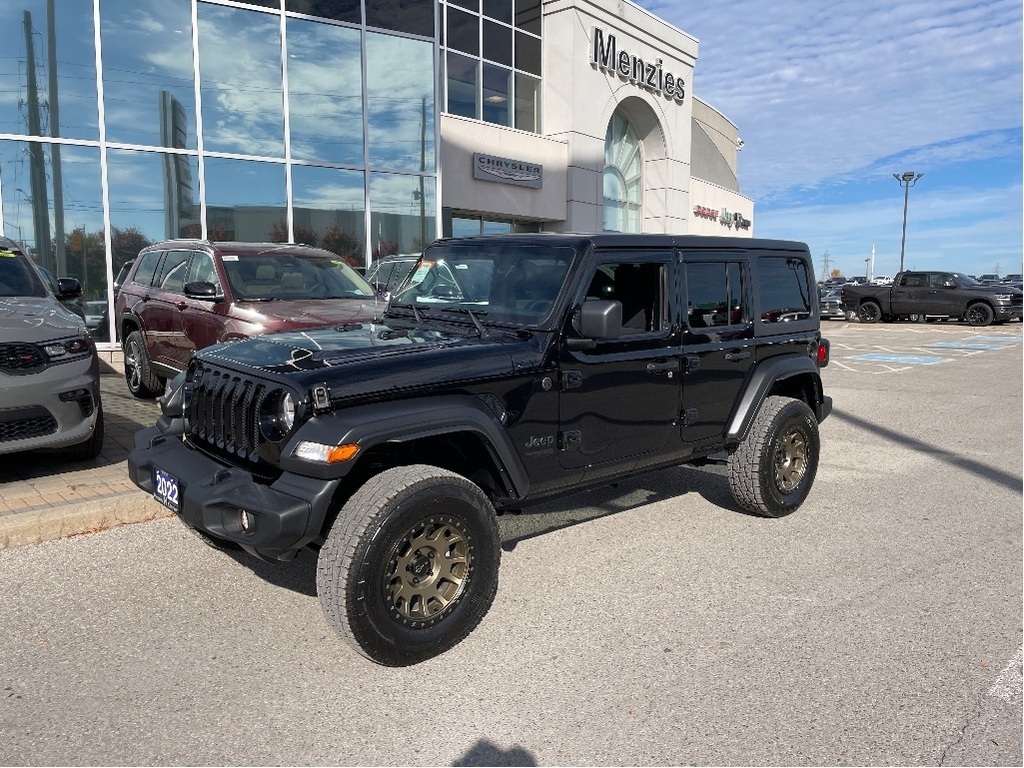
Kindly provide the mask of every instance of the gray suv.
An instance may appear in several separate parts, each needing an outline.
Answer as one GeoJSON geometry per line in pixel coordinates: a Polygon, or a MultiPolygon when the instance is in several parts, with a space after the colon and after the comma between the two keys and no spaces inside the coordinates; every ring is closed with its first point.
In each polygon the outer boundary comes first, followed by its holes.
{"type": "Polygon", "coordinates": [[[70,459],[83,460],[96,457],[102,449],[104,433],[99,383],[99,363],[96,347],[82,318],[65,307],[60,301],[81,296],[82,290],[78,281],[70,278],[57,279],[58,295],[53,294],[32,262],[14,241],[0,237],[0,455],[36,449],[58,449],[70,459]]]}

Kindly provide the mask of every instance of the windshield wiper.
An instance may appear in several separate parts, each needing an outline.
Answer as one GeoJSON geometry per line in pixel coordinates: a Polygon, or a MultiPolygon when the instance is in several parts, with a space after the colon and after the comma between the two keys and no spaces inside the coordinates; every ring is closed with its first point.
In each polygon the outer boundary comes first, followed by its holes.
{"type": "Polygon", "coordinates": [[[477,317],[477,313],[486,316],[487,310],[477,310],[476,312],[466,307],[446,307],[441,310],[443,312],[452,312],[465,314],[469,316],[482,339],[486,334],[486,330],[477,317]]]}
{"type": "Polygon", "coordinates": [[[389,312],[392,307],[399,308],[408,308],[412,310],[415,320],[418,324],[422,324],[423,318],[414,302],[412,302],[405,304],[397,304],[389,299],[384,311],[385,316],[389,312]]]}

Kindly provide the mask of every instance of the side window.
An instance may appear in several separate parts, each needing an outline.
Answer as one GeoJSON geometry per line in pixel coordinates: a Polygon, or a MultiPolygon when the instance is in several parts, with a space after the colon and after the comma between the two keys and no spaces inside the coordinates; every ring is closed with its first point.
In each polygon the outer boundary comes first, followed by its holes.
{"type": "Polygon", "coordinates": [[[623,262],[599,265],[592,278],[585,299],[612,299],[622,303],[623,335],[661,331],[667,327],[667,310],[665,301],[667,278],[666,264],[643,262],[636,263],[623,262]]]}
{"type": "Polygon", "coordinates": [[[928,283],[928,279],[927,275],[918,273],[918,274],[906,274],[901,282],[904,287],[927,287],[928,283]]]}
{"type": "Polygon", "coordinates": [[[132,281],[138,285],[151,286],[153,282],[153,278],[160,260],[163,255],[163,251],[152,251],[143,255],[138,268],[132,281]]]}
{"type": "Polygon", "coordinates": [[[744,298],[741,264],[734,262],[691,262],[686,264],[687,323],[690,328],[711,328],[745,324],[748,320],[744,298]]]}
{"type": "Polygon", "coordinates": [[[186,250],[178,251],[167,251],[167,256],[163,264],[161,272],[157,280],[157,284],[160,289],[168,292],[183,293],[185,270],[190,252],[186,250]]]}
{"type": "Polygon", "coordinates": [[[210,283],[214,285],[218,294],[222,294],[222,290],[212,255],[203,251],[194,252],[186,274],[185,283],[201,281],[210,283]]]}
{"type": "Polygon", "coordinates": [[[758,259],[760,311],[760,321],[767,323],[789,322],[808,319],[812,316],[811,285],[807,263],[802,259],[791,257],[762,257],[758,259]]]}

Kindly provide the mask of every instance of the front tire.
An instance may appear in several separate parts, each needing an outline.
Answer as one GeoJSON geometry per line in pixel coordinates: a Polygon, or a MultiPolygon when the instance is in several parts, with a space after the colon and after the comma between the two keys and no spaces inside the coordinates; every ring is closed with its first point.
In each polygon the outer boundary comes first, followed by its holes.
{"type": "Polygon", "coordinates": [[[501,542],[493,506],[481,489],[464,477],[433,466],[413,465],[387,469],[366,482],[343,506],[319,554],[317,577],[318,600],[329,624],[355,651],[384,666],[408,666],[445,652],[463,640],[482,620],[496,595],[501,542]]]}
{"type": "Polygon", "coordinates": [[[983,302],[977,302],[968,306],[965,315],[965,319],[971,326],[982,327],[990,325],[994,318],[994,311],[989,305],[983,302]]]}
{"type": "Polygon", "coordinates": [[[124,345],[124,368],[126,381],[128,388],[133,395],[140,399],[151,399],[162,393],[162,387],[160,379],[153,373],[143,337],[140,331],[136,330],[127,335],[124,345]]]}
{"type": "Polygon", "coordinates": [[[766,397],[742,444],[729,456],[728,471],[730,487],[735,501],[746,510],[765,517],[782,517],[795,511],[806,499],[815,478],[820,451],[818,424],[813,412],[803,401],[779,396],[766,397]]]}

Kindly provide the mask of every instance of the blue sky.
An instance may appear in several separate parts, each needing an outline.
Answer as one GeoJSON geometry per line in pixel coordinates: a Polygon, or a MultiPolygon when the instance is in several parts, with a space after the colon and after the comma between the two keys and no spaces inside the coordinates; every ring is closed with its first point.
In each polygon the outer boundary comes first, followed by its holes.
{"type": "Polygon", "coordinates": [[[899,269],[904,190],[892,176],[909,170],[925,174],[910,191],[905,268],[957,270],[973,274],[1022,272],[1022,45],[1022,6],[1020,0],[969,3],[956,0],[860,0],[848,3],[795,0],[731,0],[722,4],[674,0],[639,0],[639,4],[700,41],[692,91],[735,123],[745,144],[739,156],[740,191],[754,200],[754,236],[807,241],[820,276],[825,252],[845,276],[862,275],[875,246],[875,274],[893,275],[899,269]]]}

